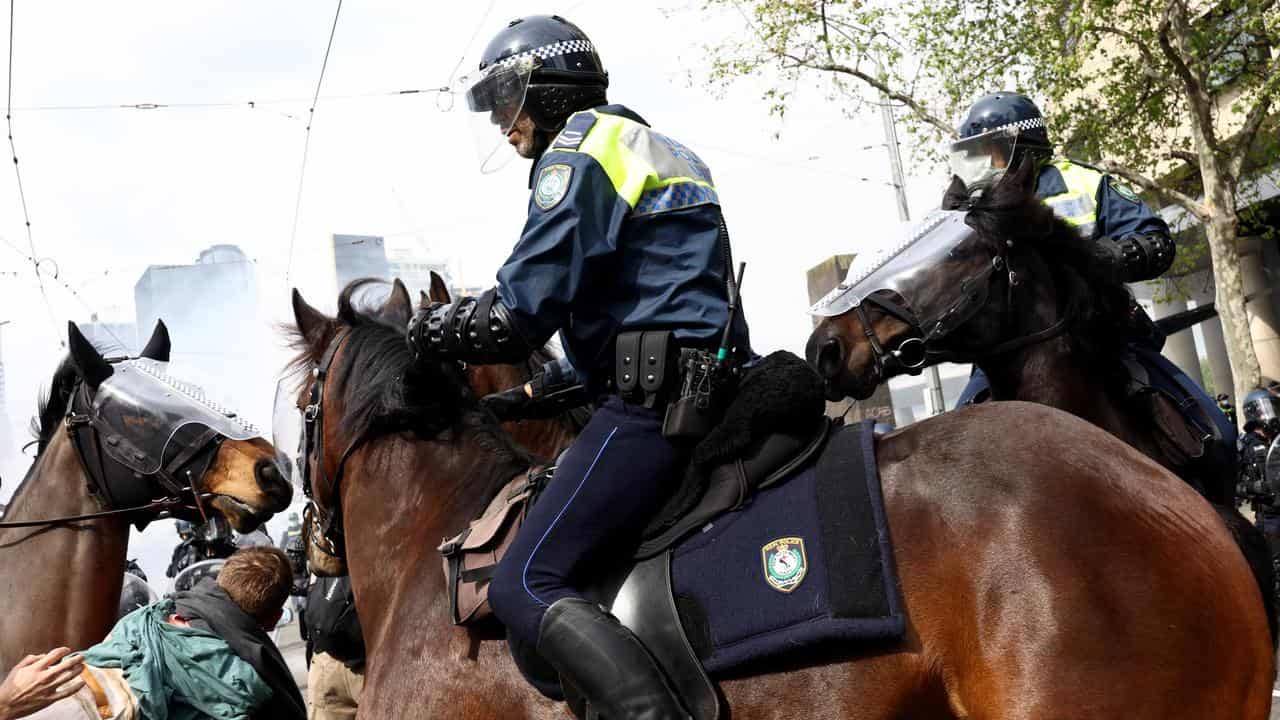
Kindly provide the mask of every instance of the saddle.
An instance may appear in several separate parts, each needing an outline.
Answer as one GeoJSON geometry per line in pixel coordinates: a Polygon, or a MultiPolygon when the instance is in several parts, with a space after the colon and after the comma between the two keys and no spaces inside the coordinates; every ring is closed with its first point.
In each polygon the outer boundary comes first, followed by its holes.
{"type": "MultiPolygon", "coordinates": [[[[787,352],[775,352],[745,373],[738,394],[727,409],[724,418],[695,449],[679,487],[652,520],[631,560],[631,571],[599,582],[585,594],[609,608],[641,641],[657,661],[697,720],[713,720],[719,717],[719,698],[685,632],[672,589],[670,548],[717,517],[744,507],[758,491],[780,484],[819,454],[831,430],[831,422],[825,417],[821,381],[803,361],[787,352]]],[[[531,504],[554,472],[554,466],[515,477],[492,499],[484,512],[461,533],[440,545],[454,624],[476,625],[492,615],[487,599],[488,584],[501,557],[512,542],[531,504]]],[[[517,663],[523,670],[546,666],[528,657],[517,663]]],[[[569,705],[579,711],[584,703],[567,687],[569,705]]],[[[556,684],[556,678],[529,678],[538,687],[556,684]]]]}

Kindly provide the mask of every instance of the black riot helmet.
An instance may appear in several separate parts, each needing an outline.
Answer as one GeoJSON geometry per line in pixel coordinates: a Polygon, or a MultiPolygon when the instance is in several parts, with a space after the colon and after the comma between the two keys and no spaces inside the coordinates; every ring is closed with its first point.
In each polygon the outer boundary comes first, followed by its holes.
{"type": "Polygon", "coordinates": [[[1016,167],[1025,155],[1033,156],[1037,162],[1046,162],[1051,158],[1053,150],[1042,113],[1033,101],[1024,95],[1012,92],[996,92],[982,97],[976,100],[957,129],[958,140],[950,146],[950,161],[952,172],[973,190],[989,186],[1002,175],[1005,169],[1016,167]]]}
{"type": "Polygon", "coordinates": [[[1252,391],[1247,395],[1242,405],[1242,411],[1245,422],[1244,428],[1247,432],[1260,427],[1267,427],[1274,420],[1280,419],[1280,400],[1272,393],[1267,390],[1259,388],[1252,391]]]}
{"type": "Polygon", "coordinates": [[[495,36],[483,50],[474,82],[465,89],[471,111],[491,113],[493,124],[509,126],[521,109],[527,112],[539,131],[550,134],[558,133],[570,114],[605,103],[608,76],[592,42],[577,26],[558,16],[537,15],[515,20],[495,36]]]}

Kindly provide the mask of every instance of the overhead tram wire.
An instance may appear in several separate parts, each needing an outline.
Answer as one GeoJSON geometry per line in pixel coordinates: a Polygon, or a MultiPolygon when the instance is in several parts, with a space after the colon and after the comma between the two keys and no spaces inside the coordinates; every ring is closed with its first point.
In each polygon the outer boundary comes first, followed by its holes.
{"type": "MultiPolygon", "coordinates": [[[[92,316],[99,315],[98,311],[84,299],[83,295],[73,286],[61,278],[60,269],[55,259],[51,258],[35,259],[5,237],[0,234],[0,241],[21,257],[35,266],[38,278],[43,278],[39,269],[41,262],[52,262],[55,268],[53,273],[49,278],[65,290],[92,316]]],[[[121,338],[112,331],[107,323],[103,323],[104,330],[123,348],[128,347],[121,338]]],[[[60,330],[54,322],[55,336],[59,336],[60,330]]],[[[17,273],[0,273],[7,274],[17,275],[17,273]]],[[[60,345],[66,345],[60,340],[60,345]]]]}
{"type": "Polygon", "coordinates": [[[299,174],[299,178],[287,260],[285,270],[285,287],[289,286],[296,236],[304,185],[311,129],[314,119],[314,113],[319,97],[339,18],[343,0],[338,0],[332,25],[315,90],[308,113],[308,118],[305,130],[304,144],[299,174]]]}
{"type": "Polygon", "coordinates": [[[12,112],[72,112],[125,110],[130,111],[228,109],[256,109],[263,106],[297,104],[320,100],[340,101],[412,96],[423,94],[446,92],[448,87],[410,88],[405,89],[322,96],[317,98],[304,97],[253,99],[229,101],[175,102],[144,102],[48,105],[18,107],[12,108],[12,112]]]}
{"type": "MultiPolygon", "coordinates": [[[[30,252],[29,258],[32,264],[32,269],[36,276],[37,282],[55,338],[60,337],[54,313],[45,288],[39,266],[38,254],[35,248],[30,219],[13,136],[12,123],[12,97],[13,75],[15,0],[10,0],[10,11],[7,86],[6,118],[8,142],[9,142],[30,252]]],[[[65,348],[65,342],[60,340],[59,345],[65,348]]]]}

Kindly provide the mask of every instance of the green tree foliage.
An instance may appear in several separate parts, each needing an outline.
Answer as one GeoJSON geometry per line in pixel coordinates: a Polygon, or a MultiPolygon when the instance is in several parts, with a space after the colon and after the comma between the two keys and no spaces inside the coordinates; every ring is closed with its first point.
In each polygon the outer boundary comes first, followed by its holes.
{"type": "Polygon", "coordinates": [[[1239,398],[1260,381],[1260,370],[1248,329],[1236,242],[1253,172],[1275,166],[1278,133],[1273,104],[1280,89],[1280,13],[1274,0],[1230,0],[1200,3],[1170,0],[705,0],[706,9],[741,13],[748,30],[714,47],[711,83],[720,85],[748,75],[770,79],[768,94],[774,113],[785,113],[790,95],[801,82],[818,81],[852,114],[883,91],[900,106],[917,160],[935,154],[939,142],[951,136],[954,119],[979,95],[1001,89],[1022,91],[1041,101],[1060,152],[1098,165],[1163,203],[1181,207],[1190,223],[1202,227],[1215,273],[1217,301],[1239,398]]]}

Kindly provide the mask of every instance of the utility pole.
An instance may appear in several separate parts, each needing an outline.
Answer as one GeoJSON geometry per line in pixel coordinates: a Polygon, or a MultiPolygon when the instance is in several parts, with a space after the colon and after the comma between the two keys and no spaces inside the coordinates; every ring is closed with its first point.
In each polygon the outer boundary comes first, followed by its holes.
{"type": "MultiPolygon", "coordinates": [[[[890,98],[885,92],[880,91],[880,102],[884,126],[885,142],[889,156],[892,182],[897,196],[899,218],[906,223],[911,220],[905,189],[905,182],[896,130],[896,125],[890,98]]],[[[939,371],[936,366],[930,366],[925,371],[926,385],[931,413],[938,414],[945,410],[939,371]]]]}

